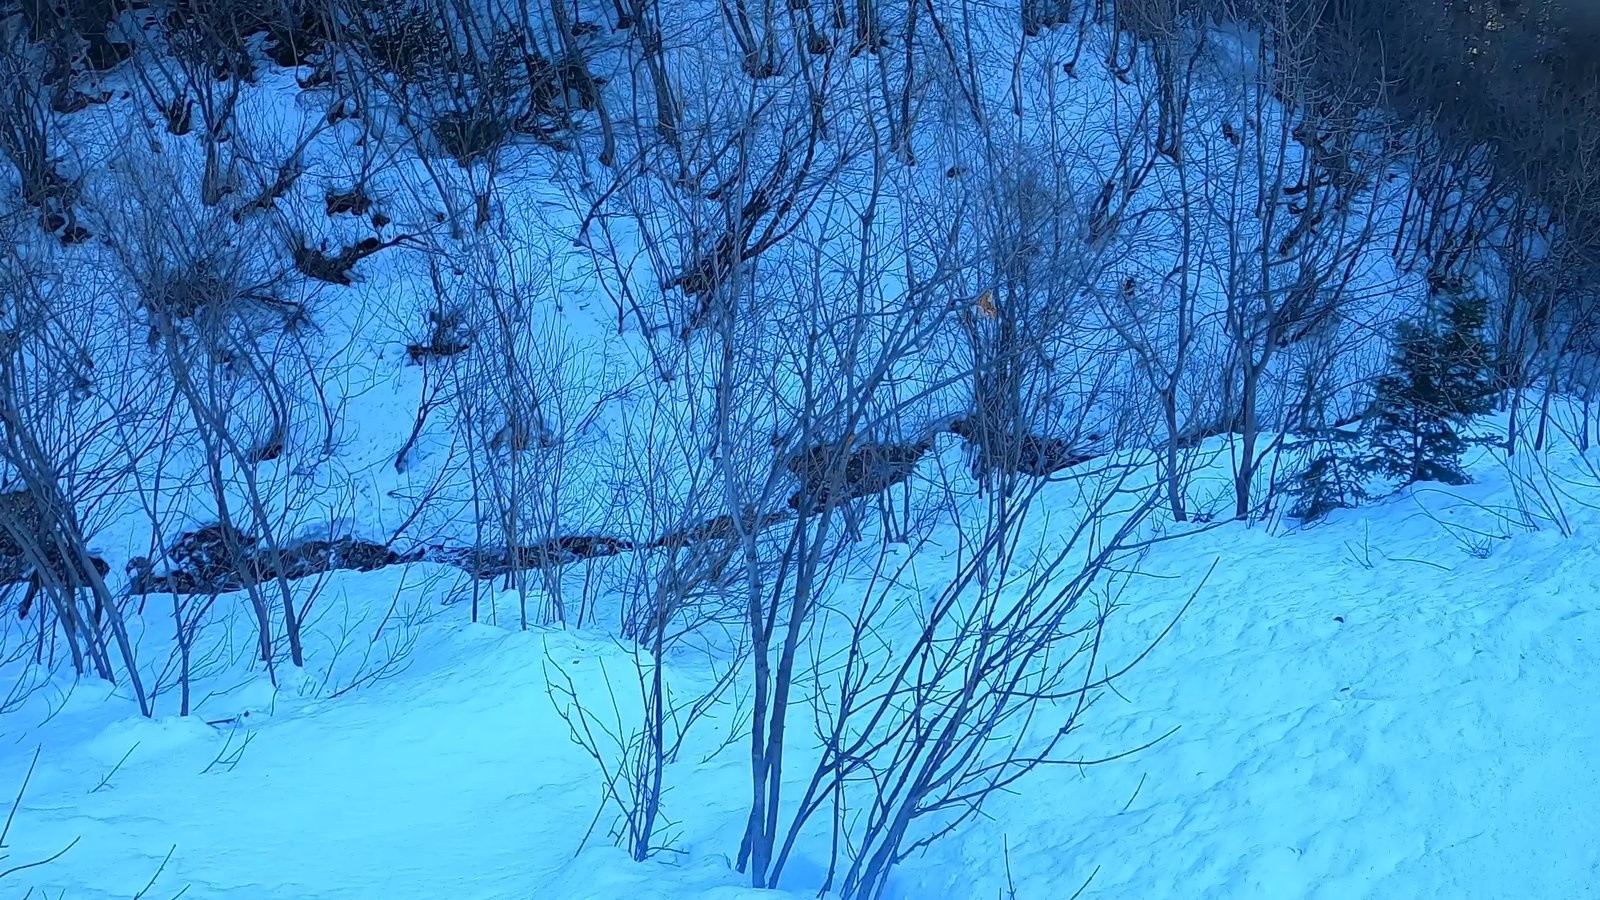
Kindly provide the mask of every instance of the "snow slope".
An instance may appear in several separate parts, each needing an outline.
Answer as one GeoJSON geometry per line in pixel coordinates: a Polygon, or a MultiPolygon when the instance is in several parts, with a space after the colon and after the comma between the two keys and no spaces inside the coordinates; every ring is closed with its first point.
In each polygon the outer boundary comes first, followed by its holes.
{"type": "MultiPolygon", "coordinates": [[[[688,301],[660,287],[691,259],[655,259],[641,246],[646,223],[663,242],[696,221],[721,215],[710,184],[689,192],[660,172],[630,182],[613,203],[576,155],[536,144],[513,146],[495,179],[496,223],[489,236],[445,238],[436,222],[450,203],[470,207],[469,185],[485,173],[444,164],[428,175],[383,102],[327,125],[331,94],[299,87],[295,71],[267,66],[241,97],[239,142],[264,160],[287,159],[299,144],[303,176],[265,213],[234,208],[262,186],[241,184],[238,199],[211,209],[198,201],[203,161],[193,137],[168,134],[127,71],[112,71],[101,84],[118,98],[66,120],[84,193],[97,199],[83,219],[102,239],[72,248],[32,243],[34,222],[6,223],[27,257],[51,272],[65,295],[88,298],[69,326],[91,336],[103,406],[144,412],[123,436],[68,429],[73,454],[118,454],[121,441],[150,440],[172,424],[154,411],[165,370],[157,355],[128,351],[146,343],[145,283],[219,258],[239,286],[266,285],[302,305],[313,327],[289,337],[257,324],[250,335],[296,371],[281,402],[290,410],[287,453],[258,471],[279,538],[333,533],[411,545],[472,540],[475,530],[471,456],[533,395],[556,447],[539,465],[562,470],[543,519],[521,523],[527,541],[597,529],[601,494],[619,494],[615,460],[653,456],[653,478],[680,464],[640,422],[676,422],[705,384],[661,384],[663,371],[694,372],[717,355],[715,339],[662,340],[670,310],[688,301]],[[501,335],[482,309],[468,316],[477,352],[429,369],[406,362],[405,344],[425,339],[429,311],[486,304],[484,283],[515,294],[515,328],[501,335]],[[347,288],[283,272],[290,244],[333,249],[401,234],[429,236],[430,251],[411,253],[406,244],[363,260],[347,288]],[[327,211],[324,196],[361,185],[390,224],[327,211]],[[481,387],[509,381],[502,359],[519,359],[520,390],[481,387]],[[623,310],[627,290],[649,299],[650,313],[623,310]]],[[[1097,433],[1129,447],[1165,433],[1145,379],[1178,369],[1178,431],[1209,434],[1220,418],[1218,378],[1229,368],[1223,300],[1230,279],[1252,280],[1243,248],[1280,240],[1295,218],[1256,225],[1259,204],[1293,205],[1251,174],[1255,165],[1299,171],[1303,148],[1280,137],[1288,118],[1251,69],[1254,51],[1241,35],[1206,32],[1187,128],[1188,177],[1154,148],[1148,61],[1124,81],[1089,60],[1107,57],[1106,34],[1059,29],[1022,42],[1014,10],[972,9],[970,75],[995,108],[1025,110],[993,159],[976,155],[957,86],[930,78],[927,118],[951,121],[918,133],[917,166],[891,166],[872,204],[878,225],[860,272],[852,247],[874,158],[857,147],[873,116],[844,90],[829,111],[841,170],[789,239],[762,255],[765,276],[751,287],[749,355],[780,376],[771,390],[752,390],[747,432],[783,430],[775,414],[810,361],[777,334],[797,317],[854,315],[818,300],[870,281],[870,303],[896,316],[905,308],[905,271],[954,271],[940,298],[967,303],[998,282],[990,256],[1009,257],[1010,232],[967,209],[990,195],[1048,197],[1060,207],[1002,206],[988,214],[1058,236],[1033,275],[1052,287],[1020,292],[1017,321],[1045,320],[1041,366],[1054,374],[1033,388],[1031,429],[1076,441],[1097,433]],[[1080,240],[1102,184],[1133,180],[1108,246],[1086,254],[1080,240]],[[1106,321],[1113,309],[1138,320],[1144,363],[1106,321]],[[937,261],[951,219],[966,219],[959,254],[937,261]],[[1172,334],[1180,317],[1192,318],[1193,346],[1180,351],[1172,334]],[[1179,246],[1185,228],[1197,235],[1191,253],[1179,246]],[[1226,124],[1254,138],[1227,138],[1226,124]],[[1039,76],[1013,81],[1013,67],[1039,76]]],[[[1311,359],[1339,345],[1329,414],[1342,418],[1365,401],[1360,388],[1384,362],[1383,342],[1369,339],[1422,300],[1423,274],[1391,257],[1410,181],[1396,158],[1371,152],[1356,200],[1327,224],[1326,252],[1263,278],[1285,292],[1301,268],[1350,271],[1340,315],[1327,333],[1276,351],[1263,376],[1259,416],[1273,428],[1294,412],[1311,359]]],[[[166,539],[216,520],[215,501],[198,478],[198,441],[167,441],[159,463],[146,455],[121,479],[97,473],[80,492],[94,495],[95,547],[119,573],[129,558],[152,553],[148,504],[164,509],[166,539]]],[[[928,393],[897,412],[911,432],[967,411],[967,337],[951,320],[894,376],[928,393]]],[[[775,79],[748,87],[717,65],[736,65],[717,48],[687,47],[708,124],[746,88],[786,112],[762,121],[760,147],[779,144],[795,108],[809,111],[802,79],[775,79]]],[[[246,443],[265,443],[269,426],[263,389],[242,378],[223,387],[246,443]]],[[[842,84],[879,78],[865,60],[843,63],[842,84]]],[[[88,417],[67,404],[52,415],[88,417]]]]}
{"type": "MultiPolygon", "coordinates": [[[[1524,524],[1527,461],[1513,467],[1484,451],[1473,468],[1478,484],[1451,491],[1423,488],[1304,531],[1228,524],[1156,546],[1121,597],[1107,658],[1127,658],[1160,632],[1202,580],[1204,587],[1169,637],[1088,715],[1079,744],[1107,756],[1178,729],[1154,748],[1106,765],[1039,770],[985,808],[986,815],[898,870],[891,897],[994,898],[1092,898],[1600,898],[1600,700],[1591,687],[1600,663],[1599,485],[1574,451],[1550,452],[1545,461],[1564,488],[1569,535],[1524,524]]],[[[639,865],[608,845],[605,817],[580,851],[600,800],[593,762],[572,742],[547,691],[561,672],[594,697],[611,673],[632,678],[629,653],[606,634],[470,625],[463,604],[445,605],[455,576],[423,565],[341,576],[330,588],[305,684],[271,692],[264,681],[218,673],[197,717],[142,720],[128,698],[57,678],[0,718],[0,789],[17,790],[37,749],[40,758],[10,829],[1,870],[72,848],[53,862],[0,878],[1,894],[88,898],[148,896],[299,898],[736,898],[780,895],[743,888],[733,867],[749,781],[742,744],[709,755],[685,752],[667,801],[671,852],[639,865]],[[337,696],[327,686],[370,669],[358,651],[373,636],[398,663],[337,696]]],[[[818,877],[802,863],[789,871],[792,896],[808,896],[818,877]]],[[[3,670],[6,686],[35,674],[13,662],[3,670]]],[[[916,568],[935,579],[943,562],[931,553],[916,568]]],[[[702,677],[685,661],[673,678],[702,677]]]]}
{"type": "MultiPolygon", "coordinates": [[[[1040,769],[945,842],[900,866],[891,898],[1213,897],[1600,897],[1599,708],[1588,685],[1600,659],[1593,550],[1600,526],[1600,480],[1569,451],[1548,459],[1566,495],[1567,529],[1522,520],[1530,481],[1485,455],[1473,488],[1417,491],[1305,531],[1224,525],[1155,546],[1119,596],[1106,659],[1136,658],[1195,596],[1171,635],[1089,712],[1075,738],[1086,759],[1118,754],[1170,734],[1150,749],[1103,765],[1040,769]]],[[[201,631],[194,717],[174,717],[170,598],[153,595],[135,618],[141,665],[166,690],[148,721],[123,692],[28,664],[28,622],[1,621],[0,710],[0,798],[21,797],[0,844],[0,897],[521,898],[756,898],[733,867],[749,794],[748,751],[720,740],[742,724],[718,708],[670,772],[665,852],[641,865],[610,846],[595,761],[573,741],[551,695],[566,681],[626,731],[634,656],[605,629],[517,631],[517,596],[503,593],[476,625],[460,571],[417,564],[327,579],[306,626],[308,666],[272,687],[250,659],[251,627],[239,597],[223,596],[201,631]]],[[[422,258],[387,254],[361,264],[357,287],[308,293],[317,333],[305,338],[338,416],[319,468],[263,465],[284,535],[352,533],[387,541],[404,521],[418,542],[472,536],[464,431],[495,426],[492,394],[477,418],[435,414],[401,465],[395,463],[430,385],[402,351],[439,297],[464,295],[480,271],[427,271],[422,258]]],[[[505,346],[483,343],[478,365],[523,358],[551,396],[565,484],[560,508],[530,529],[574,534],[602,524],[658,534],[652,523],[593,521],[626,507],[612,462],[651,455],[650,427],[686,408],[695,387],[660,387],[643,327],[607,309],[621,279],[572,242],[594,185],[575,186],[570,157],[526,147],[502,183],[508,223],[498,233],[528,306],[505,346]]],[[[120,157],[120,169],[86,158],[92,192],[115,198],[94,223],[100,233],[169,238],[137,259],[202,258],[227,211],[193,208],[194,150],[108,105],[106,119],[81,122],[120,157]]],[[[1109,142],[1148,109],[1137,90],[1090,66],[1017,88],[1031,115],[997,167],[1017,168],[1017,194],[1047,188],[1066,196],[1119,176],[1109,142]]],[[[1175,209],[1195,210],[1207,235],[1222,229],[1158,158],[1106,269],[1080,288],[1108,300],[1137,278],[1159,323],[1173,301],[1175,209]]],[[[245,217],[239,236],[270,250],[290,232],[339,246],[368,235],[365,224],[326,215],[320,192],[348,187],[379,143],[347,121],[311,142],[304,182],[267,217],[245,217]]],[[[971,135],[932,129],[917,169],[894,169],[883,220],[941,231],[958,202],[1004,183],[996,170],[951,177],[971,135]]],[[[47,250],[66,264],[70,288],[106,298],[102,372],[147,373],[129,280],[101,249],[47,250]]],[[[885,306],[900,299],[899,254],[930,242],[918,233],[858,271],[848,261],[820,274],[806,242],[768,258],[761,304],[783,299],[791,276],[870,280],[885,306]]],[[[1419,275],[1363,253],[1351,289],[1359,300],[1330,342],[1364,334],[1416,299],[1419,275]]],[[[251,94],[259,142],[273,150],[327,112],[280,71],[251,94]]],[[[104,486],[95,539],[115,572],[151,544],[143,498],[104,486]]],[[[1196,98],[1195,166],[1233,172],[1242,157],[1215,122],[1248,106],[1250,78],[1196,98]]],[[[188,444],[149,464],[184,476],[156,489],[172,535],[212,517],[188,444]]],[[[1140,391],[1124,351],[1092,320],[1063,372],[1140,391]]],[[[400,231],[431,220],[421,173],[403,163],[374,181],[400,231]]],[[[811,896],[828,850],[810,836],[786,874],[786,891],[811,896]]],[[[1227,447],[1212,441],[1195,486],[1197,509],[1227,492],[1227,447]]],[[[1215,370],[1217,310],[1200,309],[1208,335],[1182,389],[1202,397],[1215,370]]],[[[1054,74],[1073,50],[1060,35],[1029,44],[1028,70],[1054,74]]],[[[937,585],[954,567],[935,548],[958,543],[947,522],[912,570],[937,585]]],[[[1234,176],[1199,194],[1224,209],[1253,206],[1253,185],[1234,176]]],[[[1193,289],[1215,301],[1227,247],[1205,247],[1193,289]]],[[[983,84],[1009,92],[1012,54],[980,46],[983,84]]],[[[1015,15],[992,9],[977,38],[1012,48],[1015,15]]],[[[322,434],[318,405],[298,396],[305,417],[291,436],[310,444],[322,434]]],[[[1067,378],[1049,415],[1071,419],[1086,388],[1067,378]]],[[[668,677],[690,687],[708,677],[703,660],[679,657],[668,677]]],[[[654,292],[668,270],[643,257],[630,277],[654,292]]],[[[1362,340],[1351,385],[1382,357],[1381,342],[1362,340]]],[[[801,234],[820,245],[841,223],[819,213],[801,234]]],[[[932,420],[965,403],[963,386],[930,400],[932,420]]],[[[611,216],[624,259],[639,255],[626,216],[611,216]]],[[[1073,490],[1049,488],[1041,505],[1072,517],[1073,490]]],[[[1126,432],[1152,434],[1143,401],[1129,405],[1126,432]]],[[[139,407],[148,379],[101,402],[139,407]]],[[[1396,203],[1404,179],[1371,192],[1373,209],[1396,203]]],[[[1266,387],[1288,385],[1297,363],[1287,352],[1266,387]]],[[[832,200],[852,210],[861,192],[845,177],[832,200]]],[[[1071,232],[1088,213],[1074,207],[1048,221],[1071,232]]],[[[928,109],[958,119],[952,85],[928,109]]],[[[815,751],[804,729],[792,734],[795,758],[815,751]]],[[[979,296],[977,281],[952,285],[951,296],[979,296]]]]}

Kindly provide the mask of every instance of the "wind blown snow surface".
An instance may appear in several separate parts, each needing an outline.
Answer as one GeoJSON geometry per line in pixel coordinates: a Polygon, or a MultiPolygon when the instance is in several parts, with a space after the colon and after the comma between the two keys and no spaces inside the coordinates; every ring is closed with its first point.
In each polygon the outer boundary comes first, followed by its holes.
{"type": "MultiPolygon", "coordinates": [[[[1551,452],[1541,461],[1562,488],[1560,506],[1530,498],[1534,465],[1482,451],[1473,468],[1477,484],[1447,491],[1424,486],[1308,530],[1225,525],[1156,545],[1119,597],[1105,658],[1114,665],[1138,655],[1200,588],[1176,627],[1086,718],[1078,739],[1086,755],[1109,756],[1172,732],[1150,749],[1101,765],[1040,769],[985,807],[983,816],[896,870],[889,895],[902,898],[1131,898],[1577,898],[1600,896],[1600,700],[1593,683],[1600,666],[1600,489],[1576,452],[1551,452]]],[[[802,846],[783,893],[748,889],[733,867],[749,787],[747,748],[723,743],[714,724],[671,773],[669,851],[640,864],[609,846],[594,761],[573,743],[550,695],[550,678],[569,679],[589,699],[633,680],[631,653],[606,634],[469,623],[466,604],[450,604],[456,574],[419,563],[366,574],[343,573],[327,587],[303,684],[234,679],[220,662],[195,717],[143,719],[130,699],[89,678],[75,683],[12,663],[4,682],[39,688],[0,719],[0,788],[16,792],[38,756],[5,838],[5,867],[60,856],[0,880],[7,896],[140,897],[383,898],[732,898],[812,895],[827,848],[802,846]]],[[[931,549],[912,562],[919,577],[937,578],[946,561],[931,549]]],[[[707,676],[687,659],[670,674],[683,681],[707,676]]],[[[1215,477],[1225,477],[1225,445],[1213,443],[1215,477]]],[[[1071,495],[1059,485],[1044,498],[1047,506],[1071,495]]]]}

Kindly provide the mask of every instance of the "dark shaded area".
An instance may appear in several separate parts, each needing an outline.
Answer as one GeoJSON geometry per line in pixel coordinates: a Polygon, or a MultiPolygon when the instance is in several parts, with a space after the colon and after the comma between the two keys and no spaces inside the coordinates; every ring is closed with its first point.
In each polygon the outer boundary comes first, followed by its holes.
{"type": "Polygon", "coordinates": [[[420,364],[431,359],[443,359],[463,353],[471,347],[471,330],[461,313],[456,310],[435,309],[428,311],[428,338],[424,341],[407,344],[407,355],[412,364],[420,364]]]}
{"type": "Polygon", "coordinates": [[[636,543],[620,538],[600,535],[561,536],[537,544],[512,547],[468,547],[454,548],[440,547],[425,551],[420,558],[432,562],[454,566],[465,570],[475,578],[485,580],[503,576],[519,571],[557,568],[587,559],[614,556],[637,548],[636,543]]]}
{"type": "Polygon", "coordinates": [[[851,437],[839,444],[814,446],[791,456],[786,462],[787,469],[800,483],[800,488],[789,500],[790,508],[799,511],[814,512],[839,503],[881,492],[908,479],[919,461],[932,447],[932,439],[906,444],[877,442],[855,443],[851,437]]]}
{"type": "MultiPolygon", "coordinates": [[[[1000,441],[985,439],[982,429],[968,416],[951,421],[948,431],[967,442],[972,457],[974,475],[1017,474],[1042,478],[1096,459],[1098,455],[1082,449],[1075,442],[1065,438],[1028,433],[1017,438],[1000,441]]],[[[1089,442],[1099,442],[1099,435],[1088,435],[1089,442]]]]}
{"type": "Polygon", "coordinates": [[[369,237],[331,253],[322,248],[314,248],[303,242],[293,247],[292,258],[295,268],[309,278],[339,286],[349,286],[353,284],[355,266],[362,260],[383,250],[408,240],[405,235],[388,241],[375,237],[369,237]]]}
{"type": "Polygon", "coordinates": [[[1600,157],[1600,5],[1587,0],[1414,0],[1399,4],[1386,0],[1326,0],[1315,35],[1317,75],[1334,89],[1367,86],[1366,102],[1383,105],[1409,122],[1429,125],[1447,149],[1486,147],[1492,153],[1497,176],[1518,192],[1546,206],[1590,264],[1600,263],[1600,181],[1593,174],[1600,157]]]}
{"type": "Polygon", "coordinates": [[[421,560],[422,552],[402,556],[382,544],[350,538],[306,541],[274,549],[253,537],[215,523],[181,535],[166,551],[167,570],[157,573],[149,559],[137,558],[129,562],[129,594],[140,595],[153,593],[212,594],[243,589],[249,585],[281,577],[293,580],[339,570],[370,571],[391,565],[421,560]]]}
{"type": "MultiPolygon", "coordinates": [[[[182,534],[166,551],[166,569],[158,574],[147,558],[130,562],[130,593],[212,594],[232,591],[282,575],[291,580],[339,570],[369,571],[396,564],[426,561],[459,568],[484,581],[520,571],[558,568],[587,560],[647,549],[678,549],[700,543],[760,532],[804,513],[808,514],[882,492],[909,479],[934,444],[930,437],[911,443],[873,442],[818,445],[792,455],[784,465],[800,484],[784,508],[767,512],[750,510],[738,520],[726,514],[640,542],[614,536],[593,534],[562,536],[531,545],[474,547],[432,546],[400,554],[382,544],[350,538],[307,541],[272,550],[255,538],[214,524],[182,534]]],[[[1027,435],[1020,442],[1021,451],[1008,457],[1009,472],[1041,478],[1094,459],[1064,439],[1027,435]]],[[[967,439],[966,419],[957,419],[940,430],[967,439]]],[[[4,583],[5,548],[0,545],[0,583],[4,583]]]]}
{"type": "MultiPolygon", "coordinates": [[[[53,539],[50,533],[51,523],[30,490],[0,491],[0,588],[26,584],[28,588],[18,607],[18,618],[26,617],[45,583],[52,582],[73,590],[90,582],[74,553],[63,554],[63,542],[53,539]],[[41,559],[49,572],[43,575],[30,560],[30,549],[34,559],[41,559]],[[33,546],[25,547],[22,541],[29,541],[33,546]]],[[[109,565],[102,559],[91,554],[87,560],[102,578],[109,573],[109,565]]]]}

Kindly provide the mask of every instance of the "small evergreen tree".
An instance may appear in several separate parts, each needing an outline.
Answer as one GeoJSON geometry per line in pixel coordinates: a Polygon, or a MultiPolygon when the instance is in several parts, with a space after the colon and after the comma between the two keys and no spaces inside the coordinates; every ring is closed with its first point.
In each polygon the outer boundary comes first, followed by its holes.
{"type": "Polygon", "coordinates": [[[1391,370],[1379,379],[1367,429],[1368,470],[1399,481],[1400,486],[1430,481],[1456,485],[1471,481],[1460,465],[1460,456],[1470,442],[1459,433],[1472,418],[1492,410],[1492,392],[1488,352],[1482,337],[1487,311],[1485,302],[1456,283],[1445,294],[1445,309],[1426,323],[1402,322],[1397,327],[1391,370]]]}
{"type": "Polygon", "coordinates": [[[1293,439],[1285,445],[1286,452],[1303,454],[1306,461],[1305,468],[1291,477],[1284,489],[1290,500],[1288,515],[1304,522],[1315,522],[1335,509],[1356,507],[1368,499],[1358,444],[1362,438],[1359,433],[1325,425],[1317,425],[1296,430],[1293,439]]]}

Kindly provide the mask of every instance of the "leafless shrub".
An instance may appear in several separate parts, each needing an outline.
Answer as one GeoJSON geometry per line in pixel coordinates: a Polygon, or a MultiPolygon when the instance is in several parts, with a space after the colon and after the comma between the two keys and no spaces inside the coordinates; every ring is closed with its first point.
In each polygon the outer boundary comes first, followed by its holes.
{"type": "Polygon", "coordinates": [[[1082,482],[1085,506],[1070,525],[1064,548],[1045,550],[1024,528],[1038,484],[998,493],[961,524],[968,553],[932,598],[905,585],[909,572],[883,560],[871,587],[860,600],[830,611],[850,640],[841,655],[816,659],[819,705],[816,736],[824,751],[793,811],[771,868],[780,873],[807,821],[818,813],[841,818],[847,808],[868,810],[835,837],[823,888],[851,898],[879,898],[895,865],[952,832],[996,794],[1007,791],[1040,766],[1093,764],[1096,760],[1065,752],[1083,713],[1150,650],[1112,666],[1102,657],[1105,628],[1114,611],[1119,570],[1126,573],[1140,550],[1139,522],[1159,501],[1159,493],[1143,488],[1130,509],[1120,501],[1133,467],[1109,465],[1082,482]]]}
{"type": "Polygon", "coordinates": [[[412,342],[406,347],[408,358],[415,364],[420,364],[427,360],[448,358],[465,352],[471,348],[471,330],[464,310],[439,305],[428,311],[426,336],[424,340],[412,342]]]}
{"type": "MultiPolygon", "coordinates": [[[[636,686],[627,686],[628,708],[606,712],[607,699],[581,693],[570,673],[554,656],[547,661],[552,695],[575,740],[598,763],[605,788],[603,807],[616,815],[615,839],[640,861],[660,851],[670,841],[667,767],[676,761],[697,724],[727,700],[744,657],[736,585],[741,541],[736,529],[702,527],[715,514],[716,465],[694,450],[701,438],[676,385],[656,381],[643,414],[629,423],[611,476],[629,501],[618,505],[613,525],[631,537],[635,549],[610,567],[609,589],[621,598],[619,628],[628,644],[636,686]],[[692,690],[674,684],[668,673],[669,660],[700,659],[713,670],[709,681],[697,675],[692,690]]],[[[620,690],[607,669],[608,689],[614,699],[620,690]]]]}
{"type": "MultiPolygon", "coordinates": [[[[117,234],[109,249],[110,260],[132,294],[130,306],[143,311],[149,326],[152,374],[176,412],[188,422],[192,470],[203,474],[200,490],[209,511],[188,510],[195,519],[217,521],[234,563],[247,559],[246,544],[257,540],[271,564],[240,567],[241,585],[258,623],[258,656],[275,678],[278,621],[292,665],[304,664],[299,622],[315,595],[297,597],[289,584],[289,567],[281,555],[299,511],[327,500],[301,488],[337,447],[336,414],[322,385],[325,373],[310,340],[314,332],[305,299],[279,300],[293,280],[287,262],[278,257],[271,224],[238,218],[190,199],[180,186],[188,173],[182,166],[153,160],[151,165],[118,172],[113,197],[100,213],[117,234]]],[[[315,296],[300,283],[299,298],[315,296]]]]}
{"type": "Polygon", "coordinates": [[[66,644],[76,671],[115,680],[111,646],[115,646],[125,676],[146,712],[150,709],[122,612],[105,580],[110,568],[92,551],[93,536],[105,523],[109,498],[123,486],[128,461],[107,448],[101,435],[119,426],[139,430],[146,386],[128,377],[127,346],[118,347],[119,322],[48,260],[22,250],[29,242],[8,239],[3,246],[5,278],[0,279],[0,475],[7,511],[0,515],[0,545],[4,545],[5,567],[31,584],[26,605],[43,596],[37,657],[42,658],[47,633],[57,630],[66,644]],[[81,606],[82,591],[90,592],[90,606],[81,606]]]}
{"type": "Polygon", "coordinates": [[[454,46],[452,37],[430,3],[369,4],[357,2],[349,5],[345,12],[349,19],[347,29],[353,39],[353,48],[369,65],[393,75],[406,84],[419,84],[443,75],[454,46]]]}
{"type": "Polygon", "coordinates": [[[37,49],[29,43],[15,21],[0,22],[0,152],[15,170],[17,188],[24,203],[37,211],[38,220],[46,232],[57,233],[66,243],[79,243],[89,235],[77,222],[76,210],[80,195],[79,179],[65,171],[65,125],[53,107],[46,83],[46,64],[37,49]]]}
{"type": "Polygon", "coordinates": [[[477,546],[485,552],[497,547],[506,555],[505,583],[517,591],[520,625],[571,621],[559,567],[547,551],[566,539],[606,534],[604,495],[597,492],[594,463],[579,452],[611,389],[604,357],[585,345],[555,313],[554,294],[560,290],[557,271],[540,265],[549,255],[532,239],[510,233],[478,239],[461,267],[459,298],[475,349],[450,366],[447,376],[455,402],[456,430],[469,454],[469,473],[479,507],[477,546]],[[530,593],[537,588],[544,596],[543,610],[530,608],[530,593]]]}

